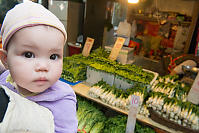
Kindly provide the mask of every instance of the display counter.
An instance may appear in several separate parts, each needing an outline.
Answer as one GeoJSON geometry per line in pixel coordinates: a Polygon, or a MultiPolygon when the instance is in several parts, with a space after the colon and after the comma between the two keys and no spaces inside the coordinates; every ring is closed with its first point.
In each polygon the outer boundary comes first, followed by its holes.
{"type": "MultiPolygon", "coordinates": [[[[92,98],[92,97],[88,95],[89,90],[91,87],[88,83],[84,82],[83,82],[81,83],[80,83],[76,85],[72,86],[72,87],[77,95],[79,95],[93,101],[106,107],[113,110],[123,114],[126,115],[128,115],[128,112],[124,110],[118,108],[105,103],[98,99],[92,98]]],[[[137,120],[146,124],[156,129],[156,128],[162,130],[163,133],[165,132],[176,133],[181,133],[183,132],[177,131],[176,131],[165,126],[153,121],[153,120],[147,117],[145,117],[141,115],[138,114],[137,116],[137,120]]]]}

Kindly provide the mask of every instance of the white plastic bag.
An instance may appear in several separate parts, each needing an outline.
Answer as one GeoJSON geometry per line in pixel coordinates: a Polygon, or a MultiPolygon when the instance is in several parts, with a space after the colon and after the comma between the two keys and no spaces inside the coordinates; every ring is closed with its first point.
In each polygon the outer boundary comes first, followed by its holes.
{"type": "Polygon", "coordinates": [[[118,27],[117,34],[119,36],[123,36],[130,37],[131,31],[131,24],[126,21],[128,20],[124,20],[124,22],[120,22],[118,27]]]}
{"type": "Polygon", "coordinates": [[[23,97],[4,86],[3,85],[0,89],[4,89],[9,98],[9,101],[7,109],[4,117],[3,122],[0,123],[0,133],[54,133],[55,129],[54,128],[54,118],[52,112],[46,108],[37,104],[37,103],[31,101],[23,97]]]}
{"type": "Polygon", "coordinates": [[[133,22],[131,28],[131,32],[130,36],[131,38],[135,38],[137,31],[137,27],[136,20],[133,20],[133,22]]]}
{"type": "Polygon", "coordinates": [[[124,46],[128,46],[129,45],[131,30],[131,24],[126,21],[128,20],[124,20],[124,22],[120,22],[118,28],[117,32],[116,32],[118,37],[122,37],[125,38],[124,46]]]}

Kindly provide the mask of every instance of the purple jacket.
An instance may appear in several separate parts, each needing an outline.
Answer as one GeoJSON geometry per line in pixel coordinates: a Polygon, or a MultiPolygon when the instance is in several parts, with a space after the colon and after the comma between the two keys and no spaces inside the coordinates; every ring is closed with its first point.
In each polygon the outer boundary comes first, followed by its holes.
{"type": "MultiPolygon", "coordinates": [[[[77,131],[78,123],[76,115],[76,96],[72,88],[67,84],[61,81],[58,81],[48,89],[45,91],[39,94],[39,95],[27,97],[26,98],[37,103],[42,106],[43,106],[49,109],[52,113],[54,117],[55,129],[55,133],[76,133],[77,131]]],[[[0,85],[3,85],[7,87],[11,90],[17,93],[19,93],[17,91],[11,84],[7,83],[6,84],[6,79],[9,73],[8,69],[7,71],[6,71],[0,75],[0,85]]]]}

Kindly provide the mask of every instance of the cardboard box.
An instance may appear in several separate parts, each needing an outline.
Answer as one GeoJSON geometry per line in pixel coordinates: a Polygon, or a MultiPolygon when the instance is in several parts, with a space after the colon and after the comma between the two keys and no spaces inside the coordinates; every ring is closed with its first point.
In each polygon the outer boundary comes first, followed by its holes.
{"type": "Polygon", "coordinates": [[[102,80],[104,81],[111,86],[113,86],[114,80],[115,75],[110,73],[107,73],[103,71],[99,70],[97,70],[88,66],[87,69],[87,78],[86,82],[90,84],[91,85],[92,85],[102,80]]]}
{"type": "MultiPolygon", "coordinates": [[[[125,47],[121,47],[123,48],[121,49],[117,58],[117,61],[121,63],[122,64],[128,64],[129,61],[133,60],[134,50],[134,48],[125,47]]],[[[105,46],[105,49],[109,51],[111,51],[113,47],[113,45],[109,45],[111,46],[105,46]]]]}

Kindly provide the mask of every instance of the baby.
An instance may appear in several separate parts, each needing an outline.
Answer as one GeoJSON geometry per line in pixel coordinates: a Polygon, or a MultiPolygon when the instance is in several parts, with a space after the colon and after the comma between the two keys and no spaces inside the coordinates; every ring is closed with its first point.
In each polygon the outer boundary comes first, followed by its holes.
{"type": "Polygon", "coordinates": [[[54,118],[55,133],[73,133],[77,132],[77,128],[78,124],[76,116],[76,96],[74,92],[71,87],[67,84],[59,80],[62,72],[64,43],[65,44],[67,37],[65,29],[63,25],[56,16],[39,4],[29,1],[17,5],[7,13],[3,23],[1,31],[2,39],[3,50],[0,51],[1,60],[3,64],[8,70],[0,75],[0,85],[4,86],[8,88],[14,92],[48,109],[52,114],[54,118]]]}

